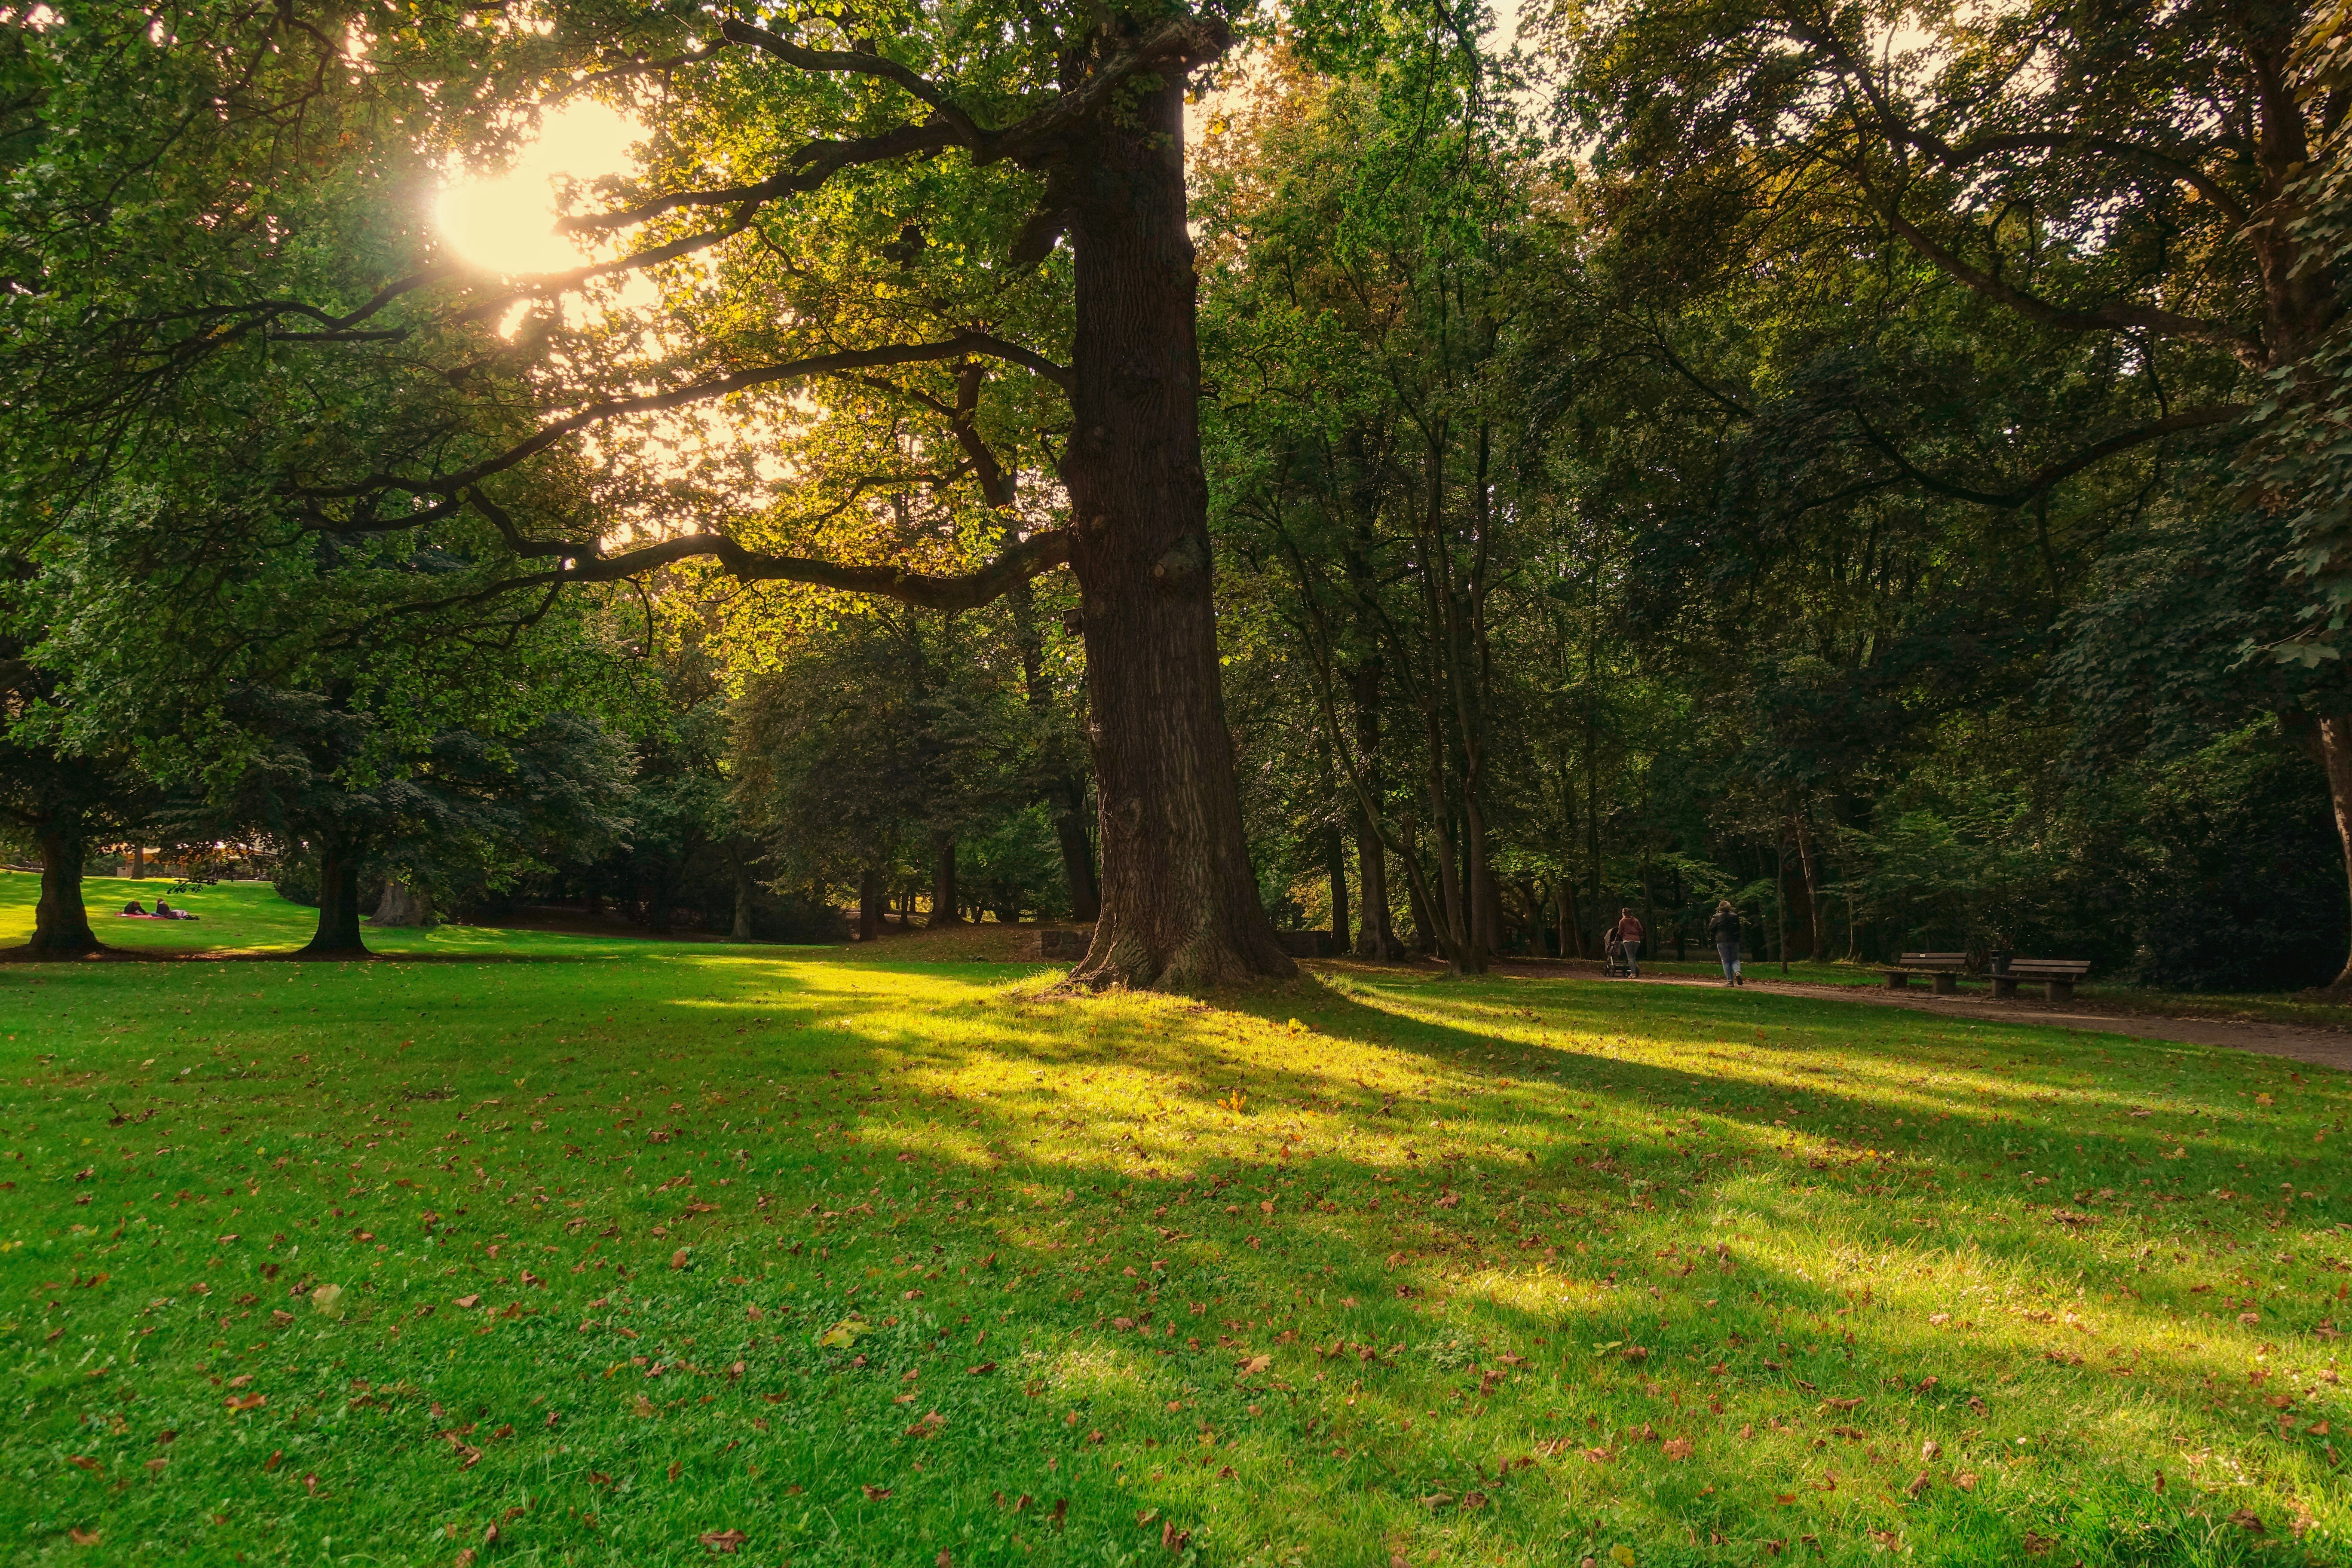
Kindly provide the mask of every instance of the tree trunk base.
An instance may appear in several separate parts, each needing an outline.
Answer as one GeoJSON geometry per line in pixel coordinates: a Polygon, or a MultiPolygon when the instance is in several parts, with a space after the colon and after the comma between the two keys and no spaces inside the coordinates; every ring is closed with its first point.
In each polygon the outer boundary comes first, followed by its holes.
{"type": "Polygon", "coordinates": [[[82,894],[81,861],[82,845],[79,839],[57,833],[43,833],[39,839],[43,876],[37,905],[35,930],[24,951],[40,958],[68,958],[86,956],[104,950],[89,923],[82,894]]]}
{"type": "Polygon", "coordinates": [[[1061,985],[1064,990],[1091,992],[1118,988],[1192,993],[1236,987],[1265,980],[1295,978],[1298,972],[1261,917],[1255,923],[1263,927],[1263,941],[1205,921],[1162,960],[1140,932],[1116,930],[1108,918],[1097,921],[1087,955],[1061,985]]]}
{"type": "Polygon", "coordinates": [[[331,850],[320,850],[320,915],[315,935],[296,955],[304,958],[370,958],[361,933],[359,868],[351,858],[331,850]]]}

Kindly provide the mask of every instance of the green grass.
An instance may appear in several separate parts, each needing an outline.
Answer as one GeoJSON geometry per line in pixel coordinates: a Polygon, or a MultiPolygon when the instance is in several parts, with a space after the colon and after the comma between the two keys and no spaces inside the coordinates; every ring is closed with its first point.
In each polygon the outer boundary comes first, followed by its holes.
{"type": "MultiPolygon", "coordinates": [[[[2340,1029],[2352,1028],[2352,1005],[2319,992],[2242,994],[2174,992],[2102,983],[2095,979],[2077,987],[2076,995],[2081,1002],[2156,1015],[2272,1023],[2340,1029]]],[[[1745,965],[1749,980],[1766,986],[1783,980],[1808,984],[1873,989],[1884,987],[1884,968],[1871,964],[1792,961],[1784,977],[1778,962],[1752,958],[1745,965]]],[[[1719,980],[1720,965],[1715,961],[1643,958],[1643,973],[1719,980]]],[[[1990,992],[1988,982],[1964,978],[1958,983],[1963,994],[1982,998],[1990,992]]],[[[1921,996],[1933,994],[1929,981],[1915,976],[1910,989],[1921,996]]],[[[2024,996],[2039,999],[2040,987],[2029,984],[2021,988],[2024,996]]]]}
{"type": "MultiPolygon", "coordinates": [[[[1502,978],[1471,984],[1353,967],[1219,1000],[1052,997],[1034,965],[922,960],[990,950],[977,936],[914,937],[853,953],[446,930],[383,935],[400,963],[105,963],[1,966],[0,1343],[11,1373],[0,1534],[14,1563],[680,1563],[715,1560],[702,1537],[740,1531],[749,1564],[1367,1564],[1853,1563],[2342,1563],[2352,1552],[2334,1326],[2346,1306],[2345,1079],[2267,1058],[1745,991],[1502,978]]],[[[122,925],[124,942],[291,945],[310,921],[256,887],[197,893],[200,926],[122,925]]],[[[0,879],[0,941],[29,925],[30,878],[0,879]]]]}

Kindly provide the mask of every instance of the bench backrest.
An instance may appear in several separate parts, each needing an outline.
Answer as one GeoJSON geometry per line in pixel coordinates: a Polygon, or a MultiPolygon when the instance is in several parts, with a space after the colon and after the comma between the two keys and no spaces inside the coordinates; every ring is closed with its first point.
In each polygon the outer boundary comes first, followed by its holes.
{"type": "Polygon", "coordinates": [[[1901,965],[1906,967],[1927,968],[1959,968],[1965,966],[1967,955],[1962,952],[1906,952],[1901,955],[1901,965]]]}
{"type": "Polygon", "coordinates": [[[2090,961],[2054,959],[2023,959],[2012,958],[2008,964],[2008,972],[2011,976],[2070,978],[2084,976],[2091,966],[2090,961]]]}

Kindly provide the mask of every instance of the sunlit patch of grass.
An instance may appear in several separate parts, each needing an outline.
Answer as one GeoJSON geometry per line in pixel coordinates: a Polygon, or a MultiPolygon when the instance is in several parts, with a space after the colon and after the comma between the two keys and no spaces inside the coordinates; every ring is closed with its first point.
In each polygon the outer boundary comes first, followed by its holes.
{"type": "MultiPolygon", "coordinates": [[[[2270,1059],[1740,992],[1507,979],[1464,984],[1360,969],[1213,1002],[1051,995],[1031,963],[923,963],[929,938],[851,955],[440,931],[396,935],[428,963],[16,966],[2,972],[1,1340],[19,1392],[0,1531],[24,1560],[377,1561],[706,1562],[703,1534],[740,1530],[751,1563],[1486,1563],[1866,1561],[2194,1563],[2343,1561],[2348,1530],[2334,1324],[2347,1319],[2343,1079],[2270,1059]]],[[[308,921],[235,889],[252,942],[308,921]]]]}

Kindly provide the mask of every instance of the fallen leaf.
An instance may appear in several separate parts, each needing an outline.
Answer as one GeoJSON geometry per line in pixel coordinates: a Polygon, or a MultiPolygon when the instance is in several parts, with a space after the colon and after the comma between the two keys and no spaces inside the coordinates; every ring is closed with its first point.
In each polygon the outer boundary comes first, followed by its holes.
{"type": "Polygon", "coordinates": [[[1694,1444],[1689,1438],[1677,1437],[1666,1441],[1663,1447],[1663,1453],[1667,1459],[1677,1461],[1689,1458],[1694,1451],[1694,1444]]]}
{"type": "Polygon", "coordinates": [[[1268,1369],[1271,1364],[1271,1356],[1261,1354],[1249,1359],[1242,1367],[1242,1375],[1245,1376],[1254,1375],[1268,1369]]]}
{"type": "Polygon", "coordinates": [[[1962,1472],[1954,1477],[1954,1484],[1964,1492],[1972,1492],[1978,1484],[1979,1477],[1973,1472],[1962,1472]]]}
{"type": "Polygon", "coordinates": [[[715,1553],[730,1554],[739,1551],[749,1539],[741,1531],[730,1529],[726,1531],[705,1532],[698,1538],[701,1544],[715,1553]]]}
{"type": "Polygon", "coordinates": [[[891,1489],[866,1484],[861,1488],[867,1500],[880,1500],[891,1496],[891,1489]]]}
{"type": "Polygon", "coordinates": [[[458,1308],[468,1310],[475,1308],[479,1304],[480,1299],[479,1294],[469,1294],[454,1300],[453,1304],[458,1308]]]}
{"type": "Polygon", "coordinates": [[[2251,1533],[2259,1534],[2266,1533],[2265,1527],[2260,1517],[2249,1510],[2242,1508],[2230,1515],[2230,1522],[2236,1524],[2251,1533]]]}

